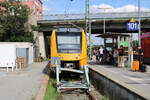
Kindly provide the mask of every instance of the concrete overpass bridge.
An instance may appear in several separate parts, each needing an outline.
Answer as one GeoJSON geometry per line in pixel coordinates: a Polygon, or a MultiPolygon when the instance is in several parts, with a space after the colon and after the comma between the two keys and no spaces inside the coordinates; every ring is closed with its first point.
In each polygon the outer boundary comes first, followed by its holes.
{"type": "MultiPolygon", "coordinates": [[[[76,25],[82,28],[85,28],[85,14],[53,14],[51,15],[44,15],[39,19],[37,23],[40,27],[39,34],[39,50],[42,54],[42,56],[48,56],[50,52],[49,47],[49,37],[51,33],[51,30],[56,28],[58,27],[62,27],[66,26],[66,27],[74,25],[76,25]],[[70,23],[72,24],[67,24],[70,23]]],[[[111,13],[100,13],[90,14],[90,17],[92,29],[92,34],[99,34],[103,33],[103,21],[105,17],[106,23],[106,32],[121,33],[139,33],[136,31],[127,31],[126,28],[126,23],[132,18],[138,19],[138,13],[136,12],[116,12],[111,13]]],[[[141,12],[141,31],[144,32],[150,32],[150,12],[141,12]]]]}
{"type": "MultiPolygon", "coordinates": [[[[103,21],[105,17],[106,23],[106,32],[124,33],[131,33],[133,32],[126,31],[126,23],[129,22],[130,19],[133,18],[137,19],[138,17],[138,13],[136,12],[117,12],[119,13],[114,12],[112,13],[100,13],[90,14],[90,17],[92,29],[92,33],[95,34],[99,33],[103,33],[103,21]]],[[[61,26],[68,26],[68,23],[71,23],[83,28],[85,28],[85,14],[53,14],[51,15],[44,15],[38,20],[38,24],[40,27],[40,31],[42,31],[44,32],[52,30],[54,28],[61,26]]],[[[143,32],[149,32],[150,30],[150,12],[141,12],[141,27],[143,32]]],[[[134,33],[136,32],[135,30],[134,33]]]]}

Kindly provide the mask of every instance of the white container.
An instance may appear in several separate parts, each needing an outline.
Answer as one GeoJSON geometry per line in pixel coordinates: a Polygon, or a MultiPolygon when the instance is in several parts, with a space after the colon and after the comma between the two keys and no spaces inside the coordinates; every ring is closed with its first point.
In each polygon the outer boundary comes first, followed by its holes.
{"type": "Polygon", "coordinates": [[[0,44],[0,67],[15,67],[16,63],[15,64],[16,56],[16,49],[15,45],[11,44],[0,44]]]}
{"type": "MultiPolygon", "coordinates": [[[[25,50],[29,52],[27,53],[22,51],[22,52],[27,54],[26,56],[22,56],[27,58],[27,63],[28,61],[27,65],[34,63],[33,62],[34,57],[33,54],[33,44],[28,42],[0,42],[0,46],[2,46],[2,49],[4,45],[9,45],[10,48],[6,48],[9,49],[8,52],[10,50],[11,52],[11,48],[13,53],[15,53],[13,55],[15,56],[15,60],[13,56],[12,59],[14,59],[13,62],[15,62],[17,55],[17,49],[27,49],[25,50]],[[13,50],[14,48],[12,47],[15,47],[15,50],[13,50]]],[[[3,53],[0,51],[0,57],[4,57],[2,56],[1,55],[5,54],[3,55],[7,55],[6,53],[8,51],[5,50],[3,51],[7,51],[3,53]]],[[[0,62],[0,66],[1,68],[1,64],[4,65],[4,64],[3,60],[1,63],[1,59],[0,62]]],[[[9,53],[8,55],[9,56],[9,53]]]]}

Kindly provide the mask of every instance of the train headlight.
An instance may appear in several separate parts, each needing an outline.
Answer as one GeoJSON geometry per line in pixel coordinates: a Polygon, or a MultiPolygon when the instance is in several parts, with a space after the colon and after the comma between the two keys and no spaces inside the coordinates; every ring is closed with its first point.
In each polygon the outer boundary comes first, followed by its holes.
{"type": "Polygon", "coordinates": [[[65,63],[65,67],[68,68],[73,68],[74,66],[74,64],[72,63],[65,63]]]}

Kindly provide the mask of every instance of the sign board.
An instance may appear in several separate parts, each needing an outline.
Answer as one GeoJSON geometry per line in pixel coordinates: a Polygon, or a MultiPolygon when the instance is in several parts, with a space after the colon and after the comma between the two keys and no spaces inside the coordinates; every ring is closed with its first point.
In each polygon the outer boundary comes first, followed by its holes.
{"type": "Polygon", "coordinates": [[[121,41],[119,44],[119,46],[123,45],[123,47],[128,47],[128,42],[124,41],[121,41]]]}
{"type": "Polygon", "coordinates": [[[138,28],[138,23],[136,22],[130,22],[128,23],[127,23],[126,27],[127,31],[136,31],[140,28],[138,28]]]}
{"type": "Polygon", "coordinates": [[[129,19],[131,20],[126,24],[126,27],[127,31],[137,31],[139,29],[138,26],[139,28],[138,24],[134,18],[129,19]]]}

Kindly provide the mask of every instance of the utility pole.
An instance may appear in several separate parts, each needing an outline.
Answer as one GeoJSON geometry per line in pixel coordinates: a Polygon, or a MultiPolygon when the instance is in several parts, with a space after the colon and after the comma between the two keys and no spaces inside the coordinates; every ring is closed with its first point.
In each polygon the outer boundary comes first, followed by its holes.
{"type": "MultiPolygon", "coordinates": [[[[103,32],[105,35],[106,31],[106,23],[105,18],[106,20],[106,15],[104,14],[103,22],[103,32]]],[[[109,8],[102,8],[104,11],[104,12],[105,14],[105,11],[106,9],[110,9],[109,8]]]]}
{"type": "Polygon", "coordinates": [[[89,9],[89,0],[86,0],[86,4],[85,8],[86,6],[85,11],[85,16],[86,28],[85,32],[88,33],[89,31],[90,22],[89,19],[89,12],[90,14],[89,9]]]}
{"type": "Polygon", "coordinates": [[[139,43],[138,43],[140,47],[141,45],[141,21],[140,8],[140,0],[138,0],[138,29],[139,27],[138,32],[138,37],[139,43]]]}
{"type": "Polygon", "coordinates": [[[90,3],[89,5],[90,0],[86,0],[85,14],[86,30],[85,29],[86,34],[89,33],[88,40],[89,38],[89,57],[91,61],[92,53],[91,55],[92,50],[91,43],[91,29],[90,16],[90,9],[89,11],[90,3]]]}
{"type": "MultiPolygon", "coordinates": [[[[104,15],[104,19],[103,22],[104,20],[103,25],[103,34],[107,33],[106,32],[106,25],[105,20],[106,16],[104,15]]],[[[106,49],[106,38],[104,38],[104,45],[106,49]]],[[[108,8],[103,8],[104,10],[104,12],[105,14],[105,10],[108,8]]]]}

